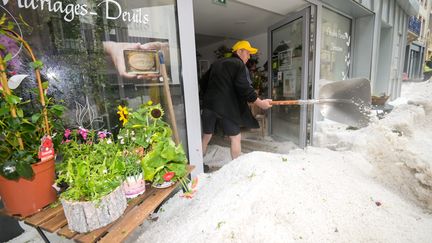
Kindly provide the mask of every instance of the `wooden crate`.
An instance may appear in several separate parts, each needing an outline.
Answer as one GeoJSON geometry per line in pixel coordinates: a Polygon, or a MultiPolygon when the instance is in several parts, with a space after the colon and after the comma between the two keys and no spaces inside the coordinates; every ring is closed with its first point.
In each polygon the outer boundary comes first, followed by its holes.
{"type": "MultiPolygon", "coordinates": [[[[127,238],[137,227],[143,223],[148,217],[180,184],[178,181],[177,183],[170,187],[162,189],[154,188],[150,186],[146,186],[146,191],[141,195],[129,201],[126,209],[123,215],[117,220],[106,226],[87,233],[82,234],[72,231],[68,228],[67,221],[64,214],[63,208],[60,203],[55,206],[49,206],[34,215],[24,218],[15,217],[19,220],[22,220],[27,224],[36,228],[42,233],[43,233],[40,229],[71,239],[77,242],[94,242],[98,241],[103,242],[121,242],[127,238]]],[[[194,168],[194,166],[189,166],[187,177],[194,168]]]]}

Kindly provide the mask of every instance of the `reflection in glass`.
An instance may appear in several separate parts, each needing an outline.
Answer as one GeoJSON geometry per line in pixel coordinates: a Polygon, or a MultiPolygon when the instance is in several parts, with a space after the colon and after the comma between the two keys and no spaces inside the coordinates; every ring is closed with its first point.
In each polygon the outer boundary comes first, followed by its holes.
{"type": "MultiPolygon", "coordinates": [[[[124,50],[139,52],[144,49],[152,49],[155,58],[156,51],[162,51],[166,61],[171,93],[180,137],[187,152],[184,103],[180,71],[181,65],[175,0],[146,1],[126,0],[105,1],[98,5],[94,1],[82,0],[61,0],[63,8],[69,5],[80,6],[78,14],[55,10],[47,5],[42,8],[36,0],[35,8],[21,6],[18,1],[10,1],[4,6],[16,17],[21,16],[30,27],[23,26],[24,35],[34,49],[36,54],[45,63],[42,72],[43,78],[50,82],[49,92],[56,98],[64,100],[68,110],[65,119],[70,127],[82,126],[86,128],[111,130],[115,132],[119,127],[117,107],[120,104],[135,108],[149,100],[161,104],[165,110],[167,106],[163,90],[163,85],[158,76],[159,68],[156,59],[146,59],[148,56],[132,56],[126,61],[124,50]],[[145,59],[146,63],[141,63],[145,59]]],[[[34,84],[25,84],[22,89],[29,88],[34,84]]]]}
{"type": "Polygon", "coordinates": [[[335,81],[348,79],[349,75],[351,60],[350,54],[351,40],[351,19],[343,16],[323,7],[323,12],[321,34],[321,49],[320,72],[320,79],[333,80],[335,81]]]}
{"type": "MultiPolygon", "coordinates": [[[[303,62],[302,50],[303,36],[303,19],[299,18],[271,32],[272,42],[272,61],[271,65],[272,71],[272,100],[284,100],[301,99],[302,68],[303,62]]],[[[272,129],[272,135],[281,139],[288,140],[298,144],[299,143],[300,115],[300,106],[274,106],[271,113],[272,129]]]]}

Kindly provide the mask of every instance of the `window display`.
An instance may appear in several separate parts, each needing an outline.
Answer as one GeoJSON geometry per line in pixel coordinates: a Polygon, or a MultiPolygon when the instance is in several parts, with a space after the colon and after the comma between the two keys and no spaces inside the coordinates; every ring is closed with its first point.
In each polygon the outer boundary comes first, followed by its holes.
{"type": "Polygon", "coordinates": [[[351,44],[351,19],[343,16],[328,9],[323,8],[321,39],[321,55],[320,78],[328,80],[346,80],[350,75],[350,70],[351,58],[350,54],[351,44]]]}
{"type": "MultiPolygon", "coordinates": [[[[119,128],[117,110],[119,103],[135,109],[147,102],[160,103],[164,109],[168,109],[167,99],[160,77],[159,52],[165,59],[172,101],[176,115],[181,140],[186,141],[186,133],[183,91],[180,71],[181,67],[176,4],[175,0],[146,1],[132,0],[104,0],[100,1],[80,0],[22,0],[14,1],[2,0],[0,4],[0,12],[6,14],[15,20],[15,25],[19,27],[20,34],[26,38],[43,64],[41,71],[42,79],[50,83],[48,94],[58,100],[62,100],[68,109],[64,118],[69,127],[82,127],[92,129],[103,129],[114,131],[119,128]]],[[[33,82],[25,82],[18,88],[29,91],[34,86],[33,82]]],[[[18,67],[21,74],[28,74],[32,80],[31,70],[24,69],[23,65],[18,67]]],[[[17,59],[21,56],[22,48],[16,48],[14,55],[17,59]]],[[[23,58],[22,62],[31,62],[23,58]]]]}

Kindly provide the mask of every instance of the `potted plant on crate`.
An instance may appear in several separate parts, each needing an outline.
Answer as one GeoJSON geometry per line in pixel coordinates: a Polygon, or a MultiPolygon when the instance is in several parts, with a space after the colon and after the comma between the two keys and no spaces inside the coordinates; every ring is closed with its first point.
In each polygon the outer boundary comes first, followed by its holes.
{"type": "Polygon", "coordinates": [[[390,96],[385,93],[381,93],[380,95],[372,95],[371,100],[372,98],[372,105],[377,106],[384,106],[390,96]]]}
{"type": "Polygon", "coordinates": [[[143,172],[141,165],[141,158],[140,151],[136,151],[135,153],[130,153],[129,151],[125,151],[124,154],[125,170],[123,186],[126,198],[134,198],[144,193],[145,191],[145,184],[143,172]]]}
{"type": "Polygon", "coordinates": [[[64,135],[65,139],[62,148],[64,159],[58,171],[57,185],[66,184],[68,189],[61,193],[60,197],[68,223],[70,229],[77,232],[84,233],[104,226],[114,221],[122,215],[127,206],[127,202],[121,185],[125,171],[125,166],[122,152],[117,144],[112,141],[107,132],[103,132],[89,131],[83,128],[75,130],[66,130],[64,135]]]}
{"type": "Polygon", "coordinates": [[[52,127],[57,128],[61,122],[60,118],[65,107],[58,105],[53,105],[51,100],[46,97],[47,82],[42,82],[40,70],[43,66],[42,62],[37,60],[29,44],[14,29],[17,23],[10,21],[4,14],[0,19],[0,131],[0,194],[7,213],[16,215],[27,216],[34,213],[56,200],[56,192],[52,187],[55,177],[54,161],[55,157],[53,142],[51,135],[52,127]],[[20,58],[24,51],[19,54],[20,46],[26,51],[31,60],[29,67],[33,70],[37,83],[37,95],[39,99],[39,104],[31,100],[25,100],[19,96],[29,91],[19,86],[23,80],[29,79],[27,74],[18,74],[26,71],[24,63],[20,58]]]}

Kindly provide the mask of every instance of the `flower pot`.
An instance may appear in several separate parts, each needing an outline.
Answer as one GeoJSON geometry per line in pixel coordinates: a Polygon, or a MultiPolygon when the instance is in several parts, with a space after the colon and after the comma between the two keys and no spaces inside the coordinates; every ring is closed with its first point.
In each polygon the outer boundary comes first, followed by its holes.
{"type": "Polygon", "coordinates": [[[390,96],[374,96],[370,97],[372,98],[372,105],[385,105],[385,104],[387,101],[389,97],[390,96]]]}
{"type": "Polygon", "coordinates": [[[122,186],[120,186],[109,194],[101,198],[101,201],[71,201],[62,199],[61,201],[68,224],[69,229],[81,233],[85,233],[102,227],[109,224],[119,218],[125,210],[127,206],[127,201],[122,186]]]}
{"type": "Polygon", "coordinates": [[[124,182],[123,183],[123,190],[124,188],[126,198],[134,198],[141,194],[145,192],[145,182],[143,178],[143,174],[141,172],[139,175],[135,176],[128,176],[124,182]]]}
{"type": "Polygon", "coordinates": [[[20,215],[25,217],[37,212],[44,207],[48,205],[56,200],[56,192],[52,185],[54,184],[55,174],[55,166],[53,158],[52,160],[37,163],[32,165],[34,175],[31,180],[21,178],[18,180],[9,180],[1,176],[0,177],[0,195],[7,213],[13,215],[20,215]]]}

